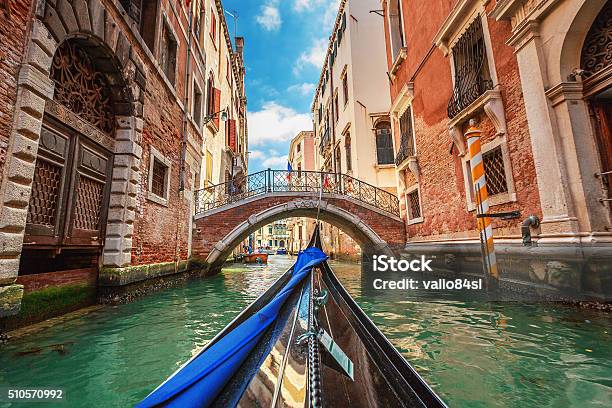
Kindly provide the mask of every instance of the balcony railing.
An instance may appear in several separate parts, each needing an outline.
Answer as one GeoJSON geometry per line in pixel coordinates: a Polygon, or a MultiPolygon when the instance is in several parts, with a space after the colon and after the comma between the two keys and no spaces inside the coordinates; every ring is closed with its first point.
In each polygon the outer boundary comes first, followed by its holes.
{"type": "Polygon", "coordinates": [[[225,205],[237,203],[250,197],[276,192],[293,192],[316,193],[336,194],[359,201],[399,217],[399,202],[396,195],[355,178],[345,174],[310,171],[299,171],[273,170],[269,169],[195,191],[195,214],[202,214],[206,212],[225,205]]]}
{"type": "Polygon", "coordinates": [[[493,89],[493,82],[490,80],[481,80],[467,81],[458,81],[456,87],[454,88],[452,96],[448,104],[448,117],[452,119],[456,116],[463,110],[469,106],[488,90],[493,89]]]}
{"type": "Polygon", "coordinates": [[[395,164],[399,167],[409,157],[414,155],[414,151],[413,144],[412,140],[402,136],[401,144],[400,142],[400,147],[396,155],[395,164]]]}

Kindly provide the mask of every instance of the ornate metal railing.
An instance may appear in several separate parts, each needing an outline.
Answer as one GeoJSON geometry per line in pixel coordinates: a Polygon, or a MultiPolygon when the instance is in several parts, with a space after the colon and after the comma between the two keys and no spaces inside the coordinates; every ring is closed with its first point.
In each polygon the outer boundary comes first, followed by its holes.
{"type": "Polygon", "coordinates": [[[402,137],[399,150],[397,151],[395,162],[396,166],[400,166],[407,158],[414,155],[413,141],[412,138],[402,137]]]}
{"type": "Polygon", "coordinates": [[[396,195],[348,175],[324,172],[310,171],[299,171],[273,170],[269,169],[195,191],[195,214],[201,214],[219,207],[239,202],[250,197],[275,192],[310,192],[327,194],[338,194],[357,200],[394,215],[399,216],[399,202],[396,195]]]}

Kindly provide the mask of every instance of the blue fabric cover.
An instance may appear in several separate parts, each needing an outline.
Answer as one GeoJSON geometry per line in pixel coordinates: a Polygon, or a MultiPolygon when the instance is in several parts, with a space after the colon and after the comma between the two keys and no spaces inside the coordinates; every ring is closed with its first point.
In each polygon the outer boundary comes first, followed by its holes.
{"type": "Polygon", "coordinates": [[[204,351],[136,406],[140,408],[160,406],[175,407],[206,407],[210,405],[244,361],[265,331],[276,319],[283,304],[299,284],[311,271],[314,266],[326,260],[327,256],[318,248],[310,247],[300,253],[294,265],[292,276],[288,282],[268,304],[204,351]]]}

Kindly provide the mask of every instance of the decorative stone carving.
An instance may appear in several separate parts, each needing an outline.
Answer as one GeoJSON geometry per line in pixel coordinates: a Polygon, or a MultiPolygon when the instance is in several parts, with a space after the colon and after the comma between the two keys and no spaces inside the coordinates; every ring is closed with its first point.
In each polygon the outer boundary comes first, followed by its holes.
{"type": "Polygon", "coordinates": [[[459,155],[463,157],[466,153],[466,149],[461,128],[457,125],[449,127],[449,134],[454,144],[457,148],[459,151],[459,155]]]}
{"type": "Polygon", "coordinates": [[[494,125],[496,130],[496,136],[502,135],[506,133],[506,124],[505,113],[503,103],[500,94],[493,95],[492,93],[491,97],[486,100],[484,104],[484,110],[486,114],[494,125]]]}
{"type": "Polygon", "coordinates": [[[411,156],[409,157],[408,158],[408,166],[407,164],[408,169],[412,172],[416,179],[419,180],[420,176],[420,170],[418,162],[418,158],[415,156],[411,156]]]}

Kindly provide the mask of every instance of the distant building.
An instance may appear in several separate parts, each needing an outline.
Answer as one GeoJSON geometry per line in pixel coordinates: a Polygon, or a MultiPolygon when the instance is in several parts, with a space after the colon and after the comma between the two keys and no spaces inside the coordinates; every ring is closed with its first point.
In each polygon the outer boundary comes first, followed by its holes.
{"type": "Polygon", "coordinates": [[[265,226],[257,230],[254,234],[254,249],[265,249],[276,250],[280,248],[287,248],[288,242],[290,238],[287,228],[287,220],[279,220],[265,226]]]}
{"type": "Polygon", "coordinates": [[[371,11],[379,7],[377,0],[342,0],[330,38],[324,63],[311,108],[314,120],[315,150],[315,169],[347,174],[378,187],[392,192],[396,192],[396,181],[394,169],[394,156],[388,111],[390,105],[386,58],[384,45],[384,30],[381,17],[371,11]]]}

